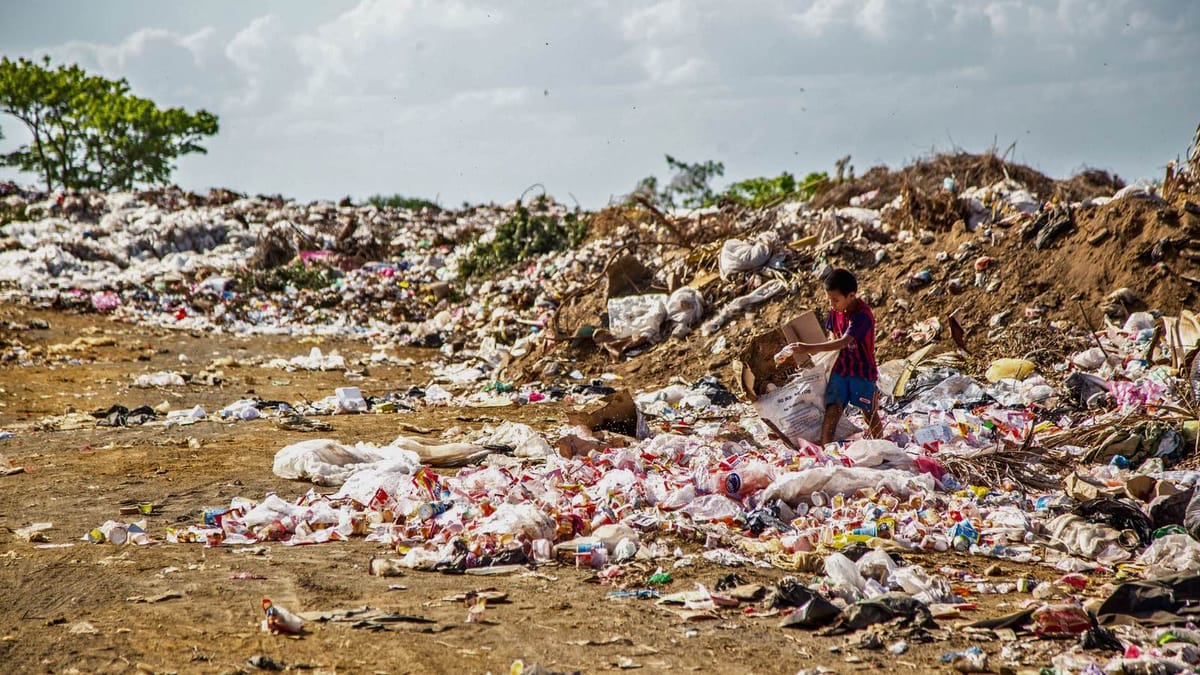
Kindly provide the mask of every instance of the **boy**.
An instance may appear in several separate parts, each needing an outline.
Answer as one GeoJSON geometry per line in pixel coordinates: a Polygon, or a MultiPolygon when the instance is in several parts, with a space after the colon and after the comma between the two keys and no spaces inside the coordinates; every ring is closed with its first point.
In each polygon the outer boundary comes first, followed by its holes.
{"type": "Polygon", "coordinates": [[[854,405],[864,411],[868,427],[867,437],[876,438],[882,435],[882,425],[876,410],[878,398],[876,388],[878,373],[875,357],[875,322],[872,311],[866,303],[856,297],[858,286],[855,276],[847,270],[839,268],[834,270],[825,278],[824,286],[832,309],[824,327],[837,337],[824,343],[792,343],[784,349],[793,354],[809,354],[828,351],[839,351],[825,393],[826,407],[822,427],[822,446],[832,442],[840,419],[847,405],[854,405]]]}

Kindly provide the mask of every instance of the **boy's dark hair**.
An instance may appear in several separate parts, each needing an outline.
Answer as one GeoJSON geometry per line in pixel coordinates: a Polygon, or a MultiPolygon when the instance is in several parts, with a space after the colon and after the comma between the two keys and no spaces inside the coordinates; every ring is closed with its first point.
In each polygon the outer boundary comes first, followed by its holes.
{"type": "Polygon", "coordinates": [[[837,291],[845,295],[852,293],[856,293],[858,289],[858,284],[855,276],[849,271],[843,268],[836,268],[824,279],[824,287],[826,291],[837,291]]]}

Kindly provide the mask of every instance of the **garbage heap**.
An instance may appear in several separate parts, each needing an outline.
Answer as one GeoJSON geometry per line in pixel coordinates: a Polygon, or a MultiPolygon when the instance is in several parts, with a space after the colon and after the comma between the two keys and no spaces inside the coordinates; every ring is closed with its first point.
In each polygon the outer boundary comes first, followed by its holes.
{"type": "Polygon", "coordinates": [[[898,654],[944,622],[966,620],[978,594],[1012,595],[1016,613],[975,622],[973,630],[1015,636],[999,653],[978,650],[948,655],[952,662],[985,667],[989,658],[1013,665],[1050,661],[1065,673],[1086,669],[1193,668],[1200,660],[1188,622],[1200,585],[1200,471],[1196,471],[1199,322],[1187,312],[1176,318],[1135,312],[1124,324],[1090,333],[1094,345],[1055,365],[1064,385],[1054,385],[1029,361],[1013,358],[994,361],[986,378],[975,379],[956,369],[956,353],[914,355],[882,365],[892,395],[885,406],[884,437],[823,446],[780,437],[748,406],[712,380],[630,394],[583,396],[569,423],[545,433],[511,421],[470,436],[455,432],[435,441],[402,435],[386,446],[324,438],[287,445],[274,457],[274,474],[319,486],[292,500],[274,494],[204,509],[203,522],[138,535],[137,540],[227,546],[279,542],[285,545],[318,544],[363,537],[389,551],[369,562],[370,573],[384,575],[412,569],[456,573],[496,572],[555,562],[589,568],[617,601],[657,600],[690,621],[735,612],[778,618],[779,626],[836,635],[868,629],[898,654]],[[1053,582],[978,576],[933,562],[946,550],[1008,563],[1040,564],[1058,571],[1053,582]],[[713,584],[675,591],[671,572],[701,559],[732,569],[713,584]],[[756,564],[792,572],[770,588],[747,583],[735,570],[756,564]],[[1040,638],[1078,638],[1076,645],[1040,638]]]}
{"type": "Polygon", "coordinates": [[[203,198],[174,189],[138,193],[45,195],[2,186],[7,222],[0,231],[0,294],[8,300],[105,312],[143,323],[191,330],[357,336],[385,343],[440,347],[446,360],[480,367],[493,382],[553,381],[565,371],[632,373],[649,382],[678,373],[689,380],[727,368],[742,342],[765,326],[784,324],[801,308],[824,306],[819,280],[832,266],[848,267],[859,275],[863,296],[876,310],[881,355],[898,358],[959,328],[974,361],[966,367],[978,376],[993,357],[1021,352],[1043,367],[1066,355],[1061,346],[1082,347],[1086,330],[1152,307],[1171,315],[1196,305],[1200,283],[1200,190],[1180,173],[1162,186],[1128,185],[1097,171],[1059,182],[990,154],[935,156],[896,173],[881,169],[834,186],[808,202],[788,202],[759,210],[726,205],[701,210],[663,211],[646,202],[631,202],[589,214],[564,207],[546,196],[500,207],[413,210],[326,202],[303,203],[217,191],[203,198]],[[587,222],[587,239],[564,249],[514,255],[519,261],[463,277],[464,262],[496,241],[498,231],[522,217],[560,224],[572,218],[587,222]]]}
{"type": "MultiPolygon", "coordinates": [[[[1016,641],[999,651],[948,655],[960,669],[1051,660],[1061,671],[1178,672],[1200,665],[1199,637],[1186,626],[1200,593],[1200,499],[1195,498],[1200,327],[1194,314],[1197,193],[1186,185],[1138,186],[1076,201],[1041,195],[1012,177],[966,185],[940,167],[940,185],[901,181],[899,194],[840,188],[855,204],[785,204],[761,211],[726,207],[674,214],[637,204],[594,214],[590,240],[568,251],[539,255],[486,280],[460,279],[455,261],[485,243],[488,228],[523,207],[475,209],[455,214],[379,215],[402,245],[384,250],[387,262],[355,262],[356,249],[330,232],[343,216],[369,249],[381,242],[354,206],[295,205],[254,198],[163,209],[141,195],[79,196],[83,216],[55,216],[5,225],[4,267],[15,297],[80,305],[157,325],[220,330],[357,334],[421,344],[434,334],[449,365],[478,372],[453,386],[479,395],[506,375],[521,382],[609,368],[642,376],[643,391],[580,390],[571,423],[547,432],[510,422],[468,436],[459,432],[434,441],[404,436],[382,447],[349,439],[318,439],[280,448],[272,468],[279,477],[318,485],[298,498],[251,496],[205,510],[203,521],[154,533],[107,522],[93,542],[123,529],[131,543],[314,544],[362,536],[390,552],[370,562],[372,572],[421,568],[454,573],[560,561],[587,567],[622,600],[658,599],[690,620],[735,611],[778,615],[781,626],[838,634],[888,624],[894,652],[971,608],[971,594],[1013,594],[1020,612],[972,628],[1023,637],[1079,637],[1078,645],[1016,641]],[[857,269],[880,319],[885,436],[822,446],[783,434],[711,376],[763,328],[783,324],[802,307],[819,307],[819,278],[834,265],[857,269]],[[282,239],[301,236],[299,260],[333,260],[329,285],[272,291],[220,284],[220,280],[272,255],[267,220],[282,239]],[[770,565],[796,574],[757,591],[732,574],[694,590],[670,593],[671,571],[701,558],[722,566],[770,565]],[[998,581],[923,562],[947,550],[996,560],[1049,565],[1060,573],[1053,582],[998,581]],[[395,322],[369,317],[369,301],[423,313],[395,322]],[[1033,327],[1053,337],[1057,350],[1015,342],[1033,327]],[[153,232],[193,232],[173,253],[153,232]],[[687,378],[661,388],[666,368],[687,378]],[[154,212],[161,223],[124,219],[154,212]],[[452,287],[439,299],[429,286],[452,287]]],[[[356,410],[383,412],[352,392],[342,392],[356,410]]],[[[446,405],[454,398],[424,393],[412,405],[446,405]]],[[[539,212],[565,218],[566,210],[546,199],[539,212]]]]}

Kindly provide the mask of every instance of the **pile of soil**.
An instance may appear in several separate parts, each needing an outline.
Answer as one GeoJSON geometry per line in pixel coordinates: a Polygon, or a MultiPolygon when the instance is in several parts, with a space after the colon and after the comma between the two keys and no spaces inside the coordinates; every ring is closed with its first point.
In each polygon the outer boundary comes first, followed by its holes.
{"type": "Polygon", "coordinates": [[[994,153],[976,154],[960,152],[952,154],[938,154],[894,171],[885,166],[873,167],[860,177],[844,181],[815,196],[810,205],[815,209],[849,206],[852,198],[877,190],[879,194],[857,205],[869,208],[879,208],[893,200],[905,186],[927,193],[941,189],[945,177],[953,178],[959,186],[986,186],[1007,179],[1021,183],[1044,200],[1055,198],[1061,201],[1074,202],[1094,197],[1111,195],[1126,185],[1118,176],[1102,170],[1086,169],[1066,180],[1055,180],[1025,165],[1005,161],[994,153]]]}
{"type": "MultiPolygon", "coordinates": [[[[934,316],[942,323],[941,343],[952,349],[948,324],[952,313],[964,330],[968,350],[967,371],[980,374],[994,357],[1027,357],[1046,367],[1091,344],[1086,327],[1121,322],[1130,311],[1153,310],[1172,315],[1200,304],[1200,195],[1184,195],[1171,204],[1156,197],[1129,196],[1096,206],[1063,207],[1056,214],[1067,221],[1059,233],[1036,246],[1037,216],[1006,227],[969,232],[961,222],[954,227],[934,229],[931,244],[889,242],[882,263],[860,245],[848,244],[827,252],[826,262],[852,270],[860,280],[860,294],[875,308],[879,361],[904,357],[921,346],[910,337],[912,325],[934,316]],[[1129,289],[1137,299],[1121,303],[1105,302],[1118,289],[1129,289]],[[914,287],[909,278],[926,269],[932,282],[914,287]],[[987,267],[977,276],[977,262],[987,267]]],[[[524,376],[537,379],[550,363],[613,372],[633,383],[662,384],[674,376],[690,381],[712,372],[732,382],[731,361],[751,337],[783,323],[806,309],[816,309],[822,318],[828,304],[822,286],[808,268],[795,268],[790,292],[748,312],[707,338],[697,333],[665,341],[617,360],[587,339],[562,340],[543,347],[519,364],[524,376]]],[[[1045,189],[1075,197],[1120,187],[1120,180],[1104,172],[1087,172],[1062,183],[1054,181],[1026,167],[1002,164],[996,157],[959,154],[924,160],[899,172],[871,174],[821,196],[815,206],[840,203],[867,189],[881,188],[879,201],[888,202],[884,189],[911,181],[927,187],[952,172],[976,185],[1004,178],[1004,172],[1042,194],[1045,189]]],[[[557,319],[560,330],[572,334],[581,326],[606,326],[605,284],[599,283],[565,303],[557,319]]],[[[705,293],[710,310],[748,289],[734,284],[717,284],[705,293]]]]}

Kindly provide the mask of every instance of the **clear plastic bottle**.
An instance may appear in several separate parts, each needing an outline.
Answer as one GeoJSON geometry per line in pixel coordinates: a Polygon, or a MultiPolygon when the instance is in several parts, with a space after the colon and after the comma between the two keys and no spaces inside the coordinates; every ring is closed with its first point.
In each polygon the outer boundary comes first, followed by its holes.
{"type": "Polygon", "coordinates": [[[738,498],[755,493],[769,486],[773,479],[768,466],[762,463],[754,463],[740,466],[731,471],[715,474],[713,492],[733,498],[738,498]]]}

